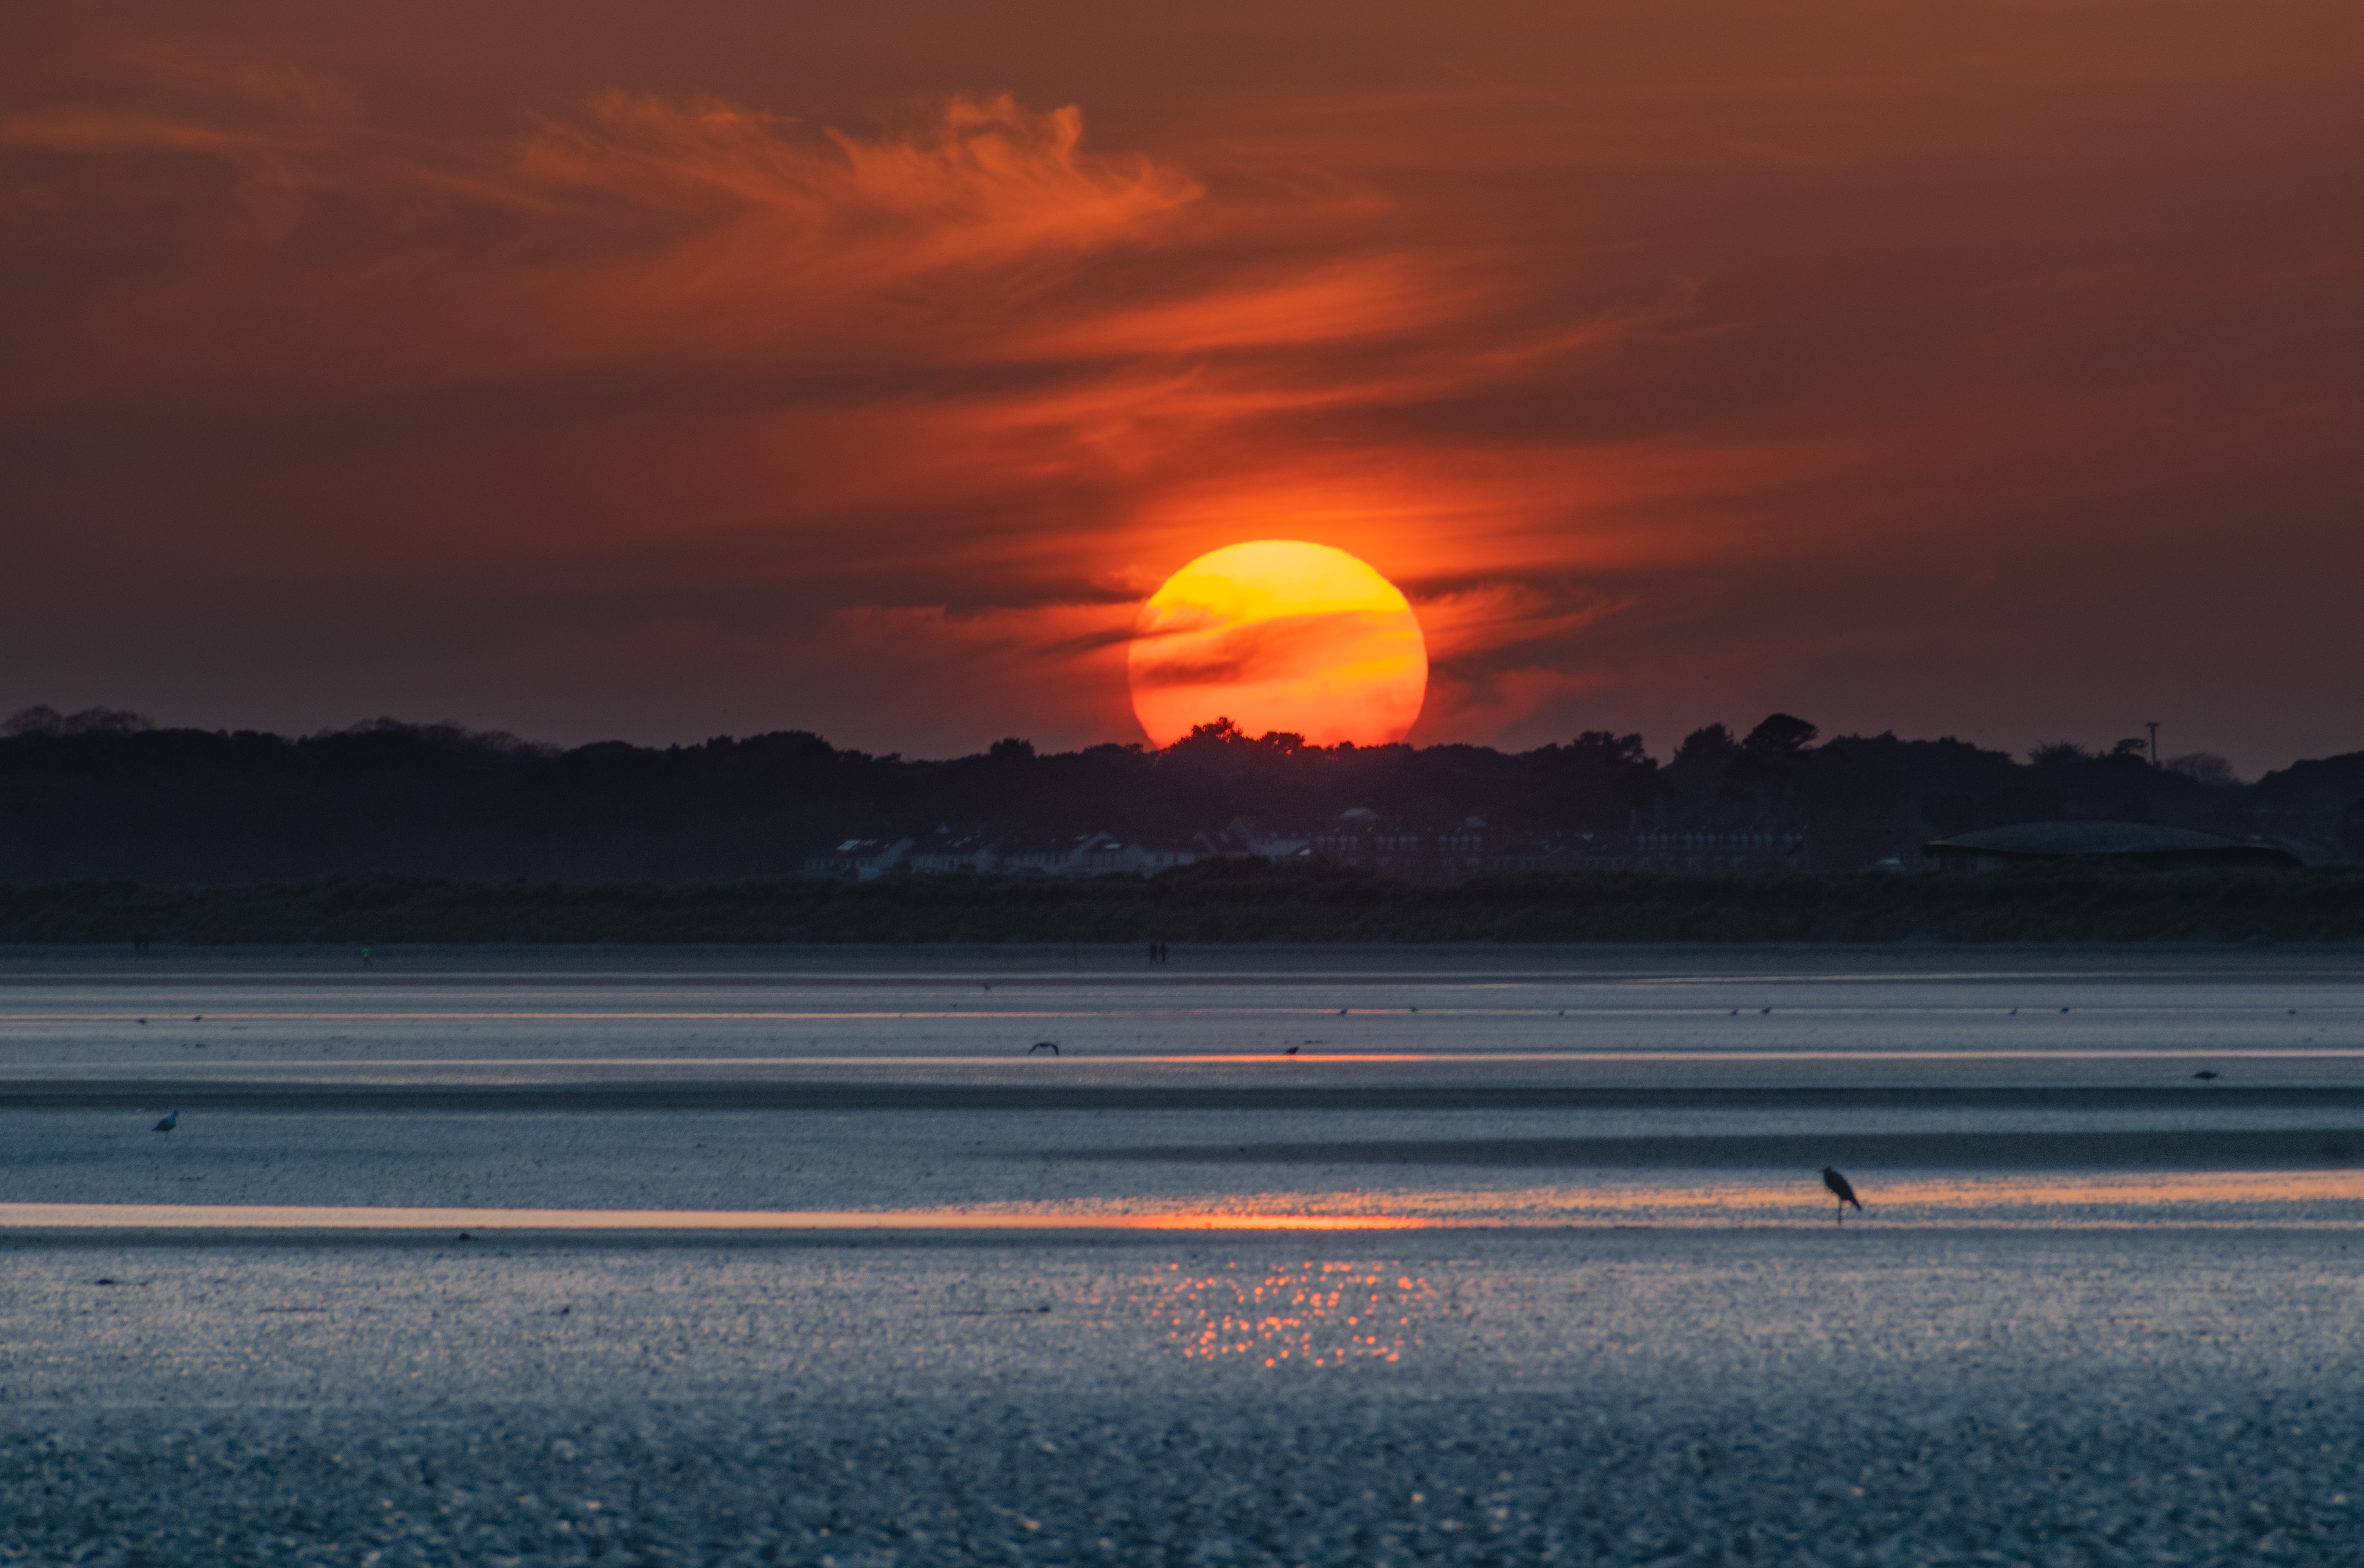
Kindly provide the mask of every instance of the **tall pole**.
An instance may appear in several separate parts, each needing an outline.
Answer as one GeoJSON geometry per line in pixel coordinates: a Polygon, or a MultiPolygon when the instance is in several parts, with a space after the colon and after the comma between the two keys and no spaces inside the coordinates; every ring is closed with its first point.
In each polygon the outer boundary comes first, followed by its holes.
{"type": "Polygon", "coordinates": [[[2148,721],[2147,726],[2149,732],[2149,742],[2151,757],[2155,770],[2160,766],[2158,740],[2159,721],[2148,721]]]}

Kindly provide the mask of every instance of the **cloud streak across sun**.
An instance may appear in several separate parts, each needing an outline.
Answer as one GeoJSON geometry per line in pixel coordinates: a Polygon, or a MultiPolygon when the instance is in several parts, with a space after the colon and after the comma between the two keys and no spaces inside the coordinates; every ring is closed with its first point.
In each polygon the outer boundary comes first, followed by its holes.
{"type": "Polygon", "coordinates": [[[1288,733],[1316,746],[1389,744],[1403,740],[1419,717],[1430,667],[1419,621],[1402,594],[1367,563],[1332,547],[1304,541],[1266,539],[1233,543],[1192,561],[1175,573],[1143,606],[1127,655],[1134,710],[1152,744],[1169,746],[1199,726],[1228,719],[1246,734],[1288,733]]]}
{"type": "MultiPolygon", "coordinates": [[[[1946,23],[1866,3],[1796,26],[1729,3],[1411,14],[1214,5],[1180,22],[1012,7],[987,25],[965,13],[578,26],[564,8],[210,7],[204,18],[34,6],[0,67],[0,270],[16,373],[0,384],[0,467],[18,579],[42,584],[0,627],[0,701],[129,705],[198,722],[301,727],[395,710],[579,739],[806,727],[878,750],[954,752],[1013,732],[1053,745],[1132,738],[1135,618],[1182,564],[1239,539],[1318,539],[1387,566],[1424,628],[1432,679],[1412,738],[1529,743],[1589,728],[1643,728],[1662,751],[1688,725],[1785,706],[1824,725],[1960,730],[1996,744],[2119,728],[2158,706],[2260,761],[2355,743],[2332,724],[2364,656],[2327,632],[2357,575],[2352,371],[2364,337],[2351,189],[2364,139],[2336,133],[2364,77],[2349,7],[2177,5],[2130,39],[2098,8],[1989,4],[1946,23]]],[[[1274,625],[1196,658],[1253,662],[1293,635],[1274,625]]]]}

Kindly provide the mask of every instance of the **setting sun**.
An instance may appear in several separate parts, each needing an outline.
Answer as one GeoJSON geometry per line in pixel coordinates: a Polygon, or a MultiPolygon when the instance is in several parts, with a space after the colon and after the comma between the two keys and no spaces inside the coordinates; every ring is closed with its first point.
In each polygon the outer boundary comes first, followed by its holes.
{"type": "Polygon", "coordinates": [[[1275,730],[1299,733],[1311,745],[1383,744],[1402,740],[1421,712],[1429,671],[1425,645],[1419,621],[1401,593],[1368,563],[1331,546],[1291,540],[1256,540],[1230,545],[1196,559],[1174,573],[1143,606],[1128,653],[1135,715],[1154,745],[1169,746],[1196,726],[1226,717],[1251,736],[1275,730]]]}

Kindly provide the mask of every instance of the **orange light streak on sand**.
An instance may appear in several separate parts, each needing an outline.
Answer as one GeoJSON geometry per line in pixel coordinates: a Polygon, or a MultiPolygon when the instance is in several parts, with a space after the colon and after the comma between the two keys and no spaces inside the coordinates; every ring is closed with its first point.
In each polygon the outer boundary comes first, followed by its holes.
{"type": "Polygon", "coordinates": [[[1401,740],[1419,717],[1428,684],[1428,657],[1422,628],[1402,593],[1368,564],[1333,547],[1294,540],[1251,540],[1204,554],[1175,573],[1143,606],[1127,653],[1135,716],[1154,745],[1165,747],[1186,737],[1193,727],[1226,717],[1250,736],[1274,731],[1297,733],[1312,745],[1377,745],[1401,740]]]}
{"type": "Polygon", "coordinates": [[[1437,1220],[1402,1216],[1274,1213],[1210,1208],[1131,1212],[1054,1212],[999,1208],[790,1211],[631,1210],[43,1203],[0,1203],[0,1229],[177,1229],[343,1230],[842,1231],[903,1230],[1369,1231],[1434,1229],[1437,1220]]]}
{"type": "MultiPolygon", "coordinates": [[[[1757,1224],[1827,1217],[1831,1206],[1817,1184],[1803,1176],[1795,1182],[1458,1189],[1368,1194],[1254,1195],[1200,1204],[1155,1207],[986,1204],[967,1207],[807,1211],[641,1210],[36,1203],[0,1203],[0,1230],[213,1229],[365,1231],[520,1230],[800,1232],[955,1231],[1020,1234],[1103,1231],[1358,1233],[1477,1229],[1545,1229],[1609,1225],[1757,1224]]],[[[2364,1203],[2364,1169],[2320,1171],[2154,1173],[1890,1180],[1857,1173],[1868,1207],[1863,1224],[1891,1216],[1909,1225],[1955,1211],[1976,1210],[1979,1222],[2057,1224],[2353,1224],[2323,1217],[2210,1218],[2208,1207],[2364,1203]],[[2057,1211],[2094,1207],[2136,1211],[2082,1219],[2057,1211]]]]}

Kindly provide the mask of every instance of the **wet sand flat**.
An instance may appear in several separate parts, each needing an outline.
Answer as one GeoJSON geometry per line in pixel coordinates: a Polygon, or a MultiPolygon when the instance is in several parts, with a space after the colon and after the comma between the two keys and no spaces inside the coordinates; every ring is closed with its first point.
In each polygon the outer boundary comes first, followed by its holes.
{"type": "Polygon", "coordinates": [[[2364,1084],[2364,952],[2208,949],[2070,953],[2019,950],[1841,952],[1751,950],[1216,951],[1151,969],[1130,949],[962,951],[735,950],[702,954],[464,951],[388,956],[366,972],[349,955],[61,956],[18,951],[0,953],[0,1071],[299,1065],[321,1070],[418,1062],[805,1064],[804,1079],[824,1083],[908,1062],[973,1060],[982,1073],[1048,1038],[1085,1062],[1164,1062],[1175,1074],[1299,1054],[1508,1062],[1558,1053],[1582,1082],[1654,1082],[1707,1056],[1748,1080],[1751,1060],[1940,1062],[1957,1057],[2034,1065],[2234,1054],[2273,1077],[2364,1084]]]}
{"type": "Polygon", "coordinates": [[[96,954],[0,962],[0,1561],[1032,1562],[2328,1562],[2357,1551],[2364,1466],[2364,962],[2351,954],[1251,954],[1160,973],[1087,951],[977,954],[396,955],[365,974],[318,955],[219,955],[136,969],[96,954]],[[1815,1172],[1842,1165],[1867,1202],[1841,1226],[1815,1172]]]}
{"type": "Polygon", "coordinates": [[[154,1560],[655,1562],[2329,1562],[2358,1540],[2364,1372],[2354,1335],[2360,1274],[2347,1236],[2149,1230],[2104,1238],[1869,1229],[1518,1235],[830,1244],[323,1242],[236,1246],[19,1239],[10,1247],[0,1444],[19,1561],[154,1560]]]}

